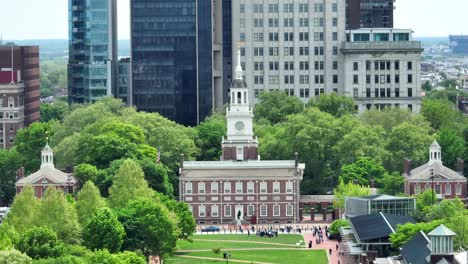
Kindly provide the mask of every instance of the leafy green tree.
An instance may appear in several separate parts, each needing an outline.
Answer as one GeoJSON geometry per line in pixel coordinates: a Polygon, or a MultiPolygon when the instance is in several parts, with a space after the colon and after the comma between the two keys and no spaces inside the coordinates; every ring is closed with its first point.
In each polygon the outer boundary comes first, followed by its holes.
{"type": "Polygon", "coordinates": [[[34,191],[32,187],[28,185],[23,188],[21,192],[17,195],[14,200],[10,211],[5,218],[4,222],[14,229],[18,234],[22,234],[24,232],[29,228],[36,225],[35,220],[37,210],[39,206],[39,202],[35,196],[34,191]]]}
{"type": "Polygon", "coordinates": [[[371,157],[375,160],[381,162],[388,154],[385,148],[385,130],[380,126],[372,126],[365,124],[357,124],[351,131],[343,136],[336,144],[333,148],[336,150],[340,164],[349,164],[357,161],[359,157],[368,156],[366,157],[371,157]]]}
{"type": "Polygon", "coordinates": [[[198,137],[196,141],[197,147],[202,150],[197,157],[198,160],[203,160],[207,161],[218,160],[222,154],[221,145],[221,139],[226,135],[227,127],[226,120],[223,114],[215,113],[205,119],[201,124],[196,127],[196,131],[198,132],[198,137]]]}
{"type": "Polygon", "coordinates": [[[28,256],[15,249],[12,249],[8,250],[0,251],[0,264],[30,264],[32,263],[32,259],[28,256]]]}
{"type": "Polygon", "coordinates": [[[411,112],[405,109],[395,108],[387,108],[383,110],[372,110],[366,111],[360,114],[359,117],[364,123],[372,126],[373,127],[377,127],[379,126],[383,128],[387,134],[391,133],[391,132],[395,127],[404,123],[410,123],[419,126],[426,127],[430,130],[430,125],[425,118],[421,115],[415,115],[411,112]]]}
{"type": "Polygon", "coordinates": [[[420,212],[425,213],[427,212],[431,205],[435,204],[437,195],[436,193],[431,190],[433,189],[428,189],[416,196],[416,209],[420,212]]]}
{"type": "Polygon", "coordinates": [[[96,212],[100,209],[105,208],[106,204],[105,200],[101,196],[99,190],[92,181],[87,181],[81,190],[77,194],[76,208],[78,216],[78,220],[83,227],[86,226],[96,212]]]}
{"type": "Polygon", "coordinates": [[[447,79],[439,83],[439,85],[448,89],[453,88],[454,88],[458,85],[458,81],[455,79],[447,79]]]}
{"type": "Polygon", "coordinates": [[[170,211],[175,213],[177,217],[177,225],[180,230],[179,235],[179,239],[188,239],[196,230],[196,223],[195,219],[188,206],[185,202],[179,202],[174,200],[167,196],[156,193],[155,195],[157,199],[161,200],[170,211]]]}
{"type": "MultiPolygon", "coordinates": [[[[73,165],[77,164],[77,160],[76,153],[80,147],[79,143],[80,135],[79,133],[74,133],[71,135],[66,137],[55,146],[54,147],[54,151],[55,155],[54,156],[55,166],[58,168],[66,168],[66,166],[73,165]]],[[[56,129],[61,129],[61,125],[57,127],[52,129],[55,131],[61,131],[56,129]]]]}
{"type": "Polygon", "coordinates": [[[372,159],[368,157],[360,157],[356,162],[348,165],[346,165],[341,168],[341,174],[339,177],[340,180],[344,182],[352,182],[357,181],[357,184],[366,186],[370,185],[370,181],[373,179],[377,182],[383,177],[386,172],[382,165],[372,159]]]}
{"type": "Polygon", "coordinates": [[[409,223],[402,225],[398,225],[396,232],[391,234],[389,239],[394,249],[397,249],[401,247],[420,231],[422,231],[427,234],[441,224],[444,221],[434,221],[427,223],[422,222],[420,223],[409,223]]]}
{"type": "Polygon", "coordinates": [[[402,172],[402,163],[405,158],[410,158],[415,166],[422,164],[427,160],[428,152],[428,148],[433,140],[433,138],[430,134],[430,127],[405,122],[399,125],[394,127],[388,137],[386,148],[389,153],[388,159],[383,163],[388,171],[395,171],[402,172]]]}
{"type": "Polygon", "coordinates": [[[16,170],[21,166],[21,162],[20,157],[16,151],[13,149],[11,150],[0,150],[0,206],[7,206],[11,204],[16,193],[15,183],[16,181],[16,170]]]}
{"type": "Polygon", "coordinates": [[[125,252],[122,252],[117,255],[122,264],[145,264],[147,263],[144,257],[144,256],[141,255],[134,252],[127,251],[123,251],[125,252]]]}
{"type": "Polygon", "coordinates": [[[111,254],[108,250],[104,249],[105,250],[99,250],[95,251],[87,257],[87,263],[97,263],[116,264],[122,264],[119,259],[117,255],[111,254]]]}
{"type": "Polygon", "coordinates": [[[134,251],[140,251],[147,257],[151,255],[161,255],[172,252],[175,248],[177,239],[179,236],[179,231],[177,227],[176,217],[170,213],[168,209],[161,203],[157,203],[154,199],[142,198],[138,198],[135,200],[131,200],[126,207],[121,210],[119,216],[119,220],[125,228],[126,238],[122,249],[134,251]]]}
{"type": "Polygon", "coordinates": [[[85,227],[83,231],[83,235],[84,243],[87,247],[93,250],[100,249],[108,249],[111,253],[119,252],[124,239],[125,233],[124,229],[122,225],[118,220],[116,215],[108,208],[103,208],[96,212],[85,227]]]}
{"type": "Polygon", "coordinates": [[[35,220],[35,225],[47,227],[56,233],[60,240],[64,241],[66,243],[76,243],[80,241],[81,233],[81,227],[79,224],[76,209],[67,201],[63,192],[57,188],[51,187],[46,189],[45,197],[40,204],[35,220]]]}
{"type": "Polygon", "coordinates": [[[89,263],[85,261],[85,258],[81,257],[66,255],[65,256],[61,256],[56,258],[52,258],[36,260],[35,259],[34,264],[85,264],[89,263]]]}
{"type": "Polygon", "coordinates": [[[4,223],[1,225],[0,226],[0,251],[2,250],[11,249],[17,237],[17,235],[16,233],[8,224],[4,223]]]}
{"type": "Polygon", "coordinates": [[[339,230],[341,227],[345,227],[350,226],[348,220],[344,219],[338,219],[334,221],[333,222],[330,226],[330,234],[334,235],[338,235],[340,234],[339,230]]]}
{"type": "Polygon", "coordinates": [[[429,81],[427,81],[423,84],[422,89],[426,91],[430,91],[432,88],[432,87],[429,81]]]}
{"type": "Polygon", "coordinates": [[[340,180],[338,185],[334,190],[335,199],[334,202],[334,206],[339,209],[344,209],[345,203],[345,197],[349,197],[366,196],[371,194],[371,190],[369,187],[356,184],[352,182],[345,183],[341,180],[340,180]]]}
{"type": "Polygon", "coordinates": [[[446,215],[449,216],[446,220],[447,222],[447,227],[451,229],[452,231],[456,233],[456,235],[454,238],[454,249],[457,250],[461,248],[459,247],[466,249],[468,246],[468,210],[464,209],[455,213],[452,215],[446,215]]]}
{"type": "Polygon", "coordinates": [[[36,122],[25,128],[18,130],[15,139],[14,145],[17,151],[21,158],[21,161],[24,166],[27,173],[31,173],[38,170],[40,166],[41,150],[46,145],[46,141],[50,131],[48,123],[36,122]]]}
{"type": "Polygon", "coordinates": [[[302,112],[304,109],[304,105],[298,97],[294,96],[289,96],[282,91],[274,91],[272,92],[265,92],[261,93],[259,97],[259,101],[256,105],[254,114],[255,120],[266,119],[272,124],[279,123],[285,121],[288,115],[296,114],[302,112]]]}
{"type": "Polygon", "coordinates": [[[144,158],[143,160],[138,160],[137,162],[141,167],[144,173],[144,176],[150,188],[157,191],[157,192],[162,193],[171,197],[173,197],[174,189],[170,181],[169,176],[169,170],[164,164],[160,163],[156,163],[156,161],[148,158],[144,158]]]}
{"type": "Polygon", "coordinates": [[[424,99],[422,105],[421,114],[430,122],[432,127],[436,129],[439,129],[445,126],[450,126],[454,125],[456,120],[458,119],[459,113],[454,104],[447,100],[436,100],[424,99]]]}
{"type": "Polygon", "coordinates": [[[63,247],[61,243],[58,239],[56,234],[51,230],[45,227],[33,227],[26,231],[21,237],[16,246],[21,252],[26,253],[30,258],[37,259],[62,256],[63,252],[63,247]]]}
{"type": "Polygon", "coordinates": [[[431,206],[426,210],[427,212],[427,219],[431,221],[435,220],[446,219],[450,219],[450,217],[455,216],[457,212],[462,212],[466,211],[465,204],[457,197],[454,199],[445,199],[431,206]]]}
{"type": "Polygon", "coordinates": [[[45,103],[41,104],[40,109],[40,114],[42,123],[43,122],[48,122],[52,120],[62,121],[69,111],[69,107],[67,103],[59,101],[55,101],[57,102],[50,104],[45,103]]]}
{"type": "Polygon", "coordinates": [[[321,111],[329,113],[337,117],[340,117],[347,114],[356,114],[355,104],[352,98],[344,96],[338,95],[336,93],[332,93],[329,95],[325,94],[321,94],[319,97],[313,98],[309,101],[308,106],[315,107],[319,108],[321,111]]]}
{"type": "Polygon", "coordinates": [[[404,184],[405,180],[403,176],[401,176],[398,172],[394,172],[392,173],[385,173],[381,179],[377,180],[378,186],[380,186],[379,191],[379,193],[391,195],[399,195],[403,193],[404,193],[404,184]]]}
{"type": "Polygon", "coordinates": [[[456,131],[448,128],[442,128],[437,134],[437,140],[442,149],[442,160],[444,165],[455,170],[456,170],[457,158],[465,158],[465,142],[463,138],[458,135],[456,131]]]}
{"type": "Polygon", "coordinates": [[[84,184],[88,181],[95,181],[97,177],[98,171],[98,170],[95,166],[88,164],[80,164],[74,167],[74,177],[79,180],[82,184],[84,184]]]}
{"type": "Polygon", "coordinates": [[[144,174],[140,166],[134,161],[130,159],[125,160],[115,176],[114,176],[112,185],[109,190],[109,202],[112,208],[118,209],[125,207],[128,202],[133,199],[137,197],[151,197],[152,193],[148,186],[148,184],[144,178],[144,174]]]}

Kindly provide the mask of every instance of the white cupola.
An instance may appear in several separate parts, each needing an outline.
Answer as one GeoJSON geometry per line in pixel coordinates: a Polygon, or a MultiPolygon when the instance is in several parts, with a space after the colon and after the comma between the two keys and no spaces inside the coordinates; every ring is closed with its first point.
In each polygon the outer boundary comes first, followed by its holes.
{"type": "Polygon", "coordinates": [[[41,168],[48,167],[54,168],[53,153],[53,151],[51,147],[50,147],[47,142],[45,146],[42,150],[41,153],[41,168]]]}
{"type": "Polygon", "coordinates": [[[431,145],[429,149],[429,164],[438,163],[442,164],[441,153],[441,148],[437,141],[434,141],[431,145]]]}

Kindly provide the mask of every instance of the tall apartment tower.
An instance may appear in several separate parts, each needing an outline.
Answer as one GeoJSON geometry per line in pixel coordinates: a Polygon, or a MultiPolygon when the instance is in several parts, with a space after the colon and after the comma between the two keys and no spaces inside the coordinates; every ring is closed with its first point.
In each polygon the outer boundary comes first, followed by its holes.
{"type": "Polygon", "coordinates": [[[69,52],[68,75],[68,99],[70,103],[81,103],[92,102],[104,96],[115,94],[117,87],[117,39],[117,0],[69,0],[69,52]]]}
{"type": "Polygon", "coordinates": [[[40,99],[39,46],[24,46],[2,45],[0,42],[0,149],[10,148],[13,145],[15,136],[17,131],[40,119],[40,99]]]}
{"type": "Polygon", "coordinates": [[[343,56],[339,49],[345,38],[345,0],[317,0],[305,1],[267,0],[261,1],[240,0],[232,2],[232,45],[231,52],[234,59],[238,44],[241,46],[242,66],[245,73],[244,77],[251,94],[250,101],[252,106],[261,91],[283,90],[289,95],[294,95],[306,102],[312,97],[325,93],[340,92],[343,86],[342,74],[343,68],[342,64],[343,56]]]}
{"type": "Polygon", "coordinates": [[[204,119],[213,110],[222,108],[227,92],[223,84],[223,24],[226,19],[222,14],[227,12],[223,7],[224,0],[207,1],[203,0],[132,0],[131,5],[131,43],[133,104],[140,110],[151,112],[157,112],[168,118],[185,125],[196,125],[204,119]]]}
{"type": "Polygon", "coordinates": [[[346,0],[346,29],[371,28],[393,28],[393,16],[394,4],[395,0],[346,0]]]}

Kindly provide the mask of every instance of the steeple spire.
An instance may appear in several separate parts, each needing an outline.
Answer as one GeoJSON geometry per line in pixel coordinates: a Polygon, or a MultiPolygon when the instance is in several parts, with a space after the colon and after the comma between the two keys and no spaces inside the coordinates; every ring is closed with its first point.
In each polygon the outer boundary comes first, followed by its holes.
{"type": "Polygon", "coordinates": [[[442,165],[441,152],[441,148],[437,141],[434,141],[431,145],[429,149],[429,162],[430,164],[435,163],[441,163],[442,165]]]}
{"type": "Polygon", "coordinates": [[[240,44],[238,45],[237,56],[237,64],[235,74],[235,79],[238,80],[242,80],[243,78],[243,70],[241,64],[241,57],[240,44]]]}

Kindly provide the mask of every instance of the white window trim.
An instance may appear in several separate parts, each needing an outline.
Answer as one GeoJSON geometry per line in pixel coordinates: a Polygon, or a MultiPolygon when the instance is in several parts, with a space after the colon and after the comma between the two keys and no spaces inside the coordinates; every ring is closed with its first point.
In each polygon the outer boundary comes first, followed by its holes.
{"type": "Polygon", "coordinates": [[[198,185],[198,193],[201,194],[205,194],[206,192],[206,186],[204,182],[199,182],[198,185]]]}
{"type": "Polygon", "coordinates": [[[255,189],[255,183],[253,182],[248,182],[247,185],[247,193],[249,193],[250,194],[256,192],[254,191],[255,189]]]}
{"type": "Polygon", "coordinates": [[[280,212],[281,208],[280,205],[273,205],[273,216],[280,216],[281,212],[281,210],[280,212]]]}
{"type": "Polygon", "coordinates": [[[224,193],[231,194],[231,188],[232,190],[231,182],[224,182],[223,187],[223,189],[224,193]],[[230,188],[227,188],[228,187],[230,188]]]}
{"type": "Polygon", "coordinates": [[[267,193],[268,191],[268,183],[266,182],[260,182],[260,193],[267,193]],[[265,188],[262,188],[263,185],[265,188]]]}
{"type": "Polygon", "coordinates": [[[186,190],[186,194],[192,194],[193,192],[193,186],[191,182],[186,182],[185,185],[186,190]]]}
{"type": "Polygon", "coordinates": [[[462,185],[459,183],[458,183],[455,188],[455,194],[457,195],[461,195],[462,191],[462,185]]]}
{"type": "Polygon", "coordinates": [[[231,217],[232,213],[232,210],[231,205],[225,205],[224,208],[224,216],[227,217],[231,217]],[[227,210],[225,209],[229,208],[228,212],[230,213],[228,214],[226,214],[227,210]]]}
{"type": "Polygon", "coordinates": [[[218,191],[219,187],[218,189],[219,185],[218,182],[212,182],[211,185],[211,193],[214,194],[218,194],[218,191]],[[216,188],[213,188],[214,187],[216,188]]]}
{"type": "Polygon", "coordinates": [[[293,193],[293,182],[286,182],[286,193],[293,193]]]}
{"type": "Polygon", "coordinates": [[[247,205],[247,216],[253,216],[255,213],[255,209],[254,205],[247,205]],[[252,208],[252,210],[249,209],[252,208]]]}
{"type": "Polygon", "coordinates": [[[451,195],[452,193],[452,187],[451,183],[446,183],[445,186],[445,194],[447,195],[451,195]]]}
{"type": "Polygon", "coordinates": [[[242,194],[243,192],[243,182],[236,182],[236,194],[242,194]]]}
{"type": "Polygon", "coordinates": [[[211,216],[214,217],[219,217],[219,209],[218,205],[212,205],[211,208],[211,216]],[[215,209],[216,207],[216,211],[215,209]]]}
{"type": "Polygon", "coordinates": [[[201,217],[201,218],[206,216],[206,206],[204,205],[200,205],[198,209],[199,217],[201,217]],[[203,215],[202,216],[202,211],[203,211],[203,215]],[[202,209],[203,207],[203,210],[201,210],[202,209]]]}
{"type": "Polygon", "coordinates": [[[268,215],[268,210],[267,205],[260,205],[260,216],[265,217],[268,215]],[[265,214],[263,214],[263,207],[265,210],[265,214]]]}
{"type": "Polygon", "coordinates": [[[273,193],[280,193],[280,182],[273,182],[273,193]],[[279,188],[274,188],[277,187],[279,188]]]}
{"type": "Polygon", "coordinates": [[[288,204],[287,206],[286,204],[286,216],[293,216],[294,210],[294,209],[293,205],[288,204]],[[290,208],[290,214],[288,209],[288,208],[290,208]]]}

